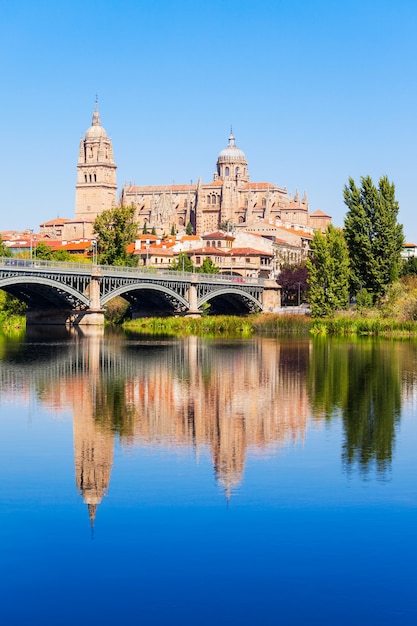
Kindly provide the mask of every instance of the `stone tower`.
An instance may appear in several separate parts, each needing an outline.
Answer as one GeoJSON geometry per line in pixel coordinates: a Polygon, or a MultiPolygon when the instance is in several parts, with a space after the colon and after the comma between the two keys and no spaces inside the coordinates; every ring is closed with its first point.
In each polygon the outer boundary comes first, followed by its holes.
{"type": "Polygon", "coordinates": [[[76,199],[75,218],[81,220],[92,221],[103,211],[115,207],[117,201],[116,166],[113,155],[112,143],[105,130],[101,125],[97,101],[92,120],[92,124],[80,142],[77,170],[76,199]]]}

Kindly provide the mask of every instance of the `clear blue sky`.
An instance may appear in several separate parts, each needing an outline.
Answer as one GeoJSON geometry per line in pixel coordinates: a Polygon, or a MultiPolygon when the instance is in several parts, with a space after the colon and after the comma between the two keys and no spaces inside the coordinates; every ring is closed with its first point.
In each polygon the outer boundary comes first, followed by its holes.
{"type": "Polygon", "coordinates": [[[148,184],[186,183],[199,177],[208,183],[212,178],[218,153],[226,145],[231,124],[239,147],[245,152],[252,181],[267,181],[308,194],[311,212],[319,208],[332,215],[335,225],[342,225],[345,212],[342,191],[350,175],[357,181],[366,174],[376,181],[385,173],[395,184],[407,241],[417,243],[416,143],[417,139],[417,2],[413,0],[280,0],[236,1],[136,0],[69,2],[17,0],[0,4],[2,184],[0,230],[31,228],[57,216],[74,218],[76,168],[79,140],[90,124],[97,93],[102,124],[113,141],[119,190],[125,181],[148,184]]]}

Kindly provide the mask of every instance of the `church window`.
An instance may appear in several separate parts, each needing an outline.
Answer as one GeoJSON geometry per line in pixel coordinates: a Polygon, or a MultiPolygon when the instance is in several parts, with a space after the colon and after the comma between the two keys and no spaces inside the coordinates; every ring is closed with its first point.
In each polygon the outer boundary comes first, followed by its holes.
{"type": "Polygon", "coordinates": [[[94,182],[97,182],[96,174],[94,174],[94,182]]]}
{"type": "Polygon", "coordinates": [[[186,198],[184,201],[184,208],[187,208],[188,207],[188,203],[186,198]]]}
{"type": "Polygon", "coordinates": [[[89,179],[90,184],[92,181],[92,177],[90,173],[89,178],[89,179]]]}
{"type": "Polygon", "coordinates": [[[244,218],[243,216],[239,216],[238,220],[238,224],[239,222],[240,224],[244,222],[244,218]]]}
{"type": "Polygon", "coordinates": [[[88,182],[87,175],[87,174],[84,175],[85,180],[86,184],[88,182]]]}
{"type": "Polygon", "coordinates": [[[230,172],[230,170],[228,166],[226,166],[225,169],[225,176],[229,176],[230,172]]]}
{"type": "Polygon", "coordinates": [[[211,196],[207,196],[207,204],[210,204],[211,202],[211,196]]]}
{"type": "Polygon", "coordinates": [[[265,207],[266,207],[266,200],[265,196],[262,200],[262,206],[265,207]]]}
{"type": "Polygon", "coordinates": [[[236,176],[238,176],[240,171],[240,169],[238,165],[235,170],[236,176]]]}

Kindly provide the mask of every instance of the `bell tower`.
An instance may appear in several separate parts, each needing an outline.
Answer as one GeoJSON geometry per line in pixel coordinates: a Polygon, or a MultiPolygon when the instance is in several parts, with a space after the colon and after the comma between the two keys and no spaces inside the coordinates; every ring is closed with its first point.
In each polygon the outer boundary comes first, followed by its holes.
{"type": "Polygon", "coordinates": [[[80,142],[77,169],[75,219],[93,221],[101,213],[116,206],[117,196],[116,172],[117,166],[114,161],[112,143],[105,130],[101,125],[97,100],[93,115],[92,124],[80,142]]]}

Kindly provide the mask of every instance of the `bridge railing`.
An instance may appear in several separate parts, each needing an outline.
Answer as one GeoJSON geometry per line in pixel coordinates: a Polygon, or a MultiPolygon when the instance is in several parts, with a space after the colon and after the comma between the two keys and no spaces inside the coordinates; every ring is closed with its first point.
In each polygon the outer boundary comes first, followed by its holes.
{"type": "Polygon", "coordinates": [[[74,274],[84,274],[98,276],[137,276],[150,278],[157,277],[159,279],[176,281],[181,280],[183,281],[211,283],[263,285],[265,279],[256,277],[246,277],[235,274],[217,273],[219,274],[206,274],[194,272],[170,271],[165,268],[130,267],[124,266],[97,265],[75,262],[52,261],[37,259],[25,259],[10,257],[0,257],[0,268],[20,270],[45,270],[62,272],[74,274]]]}

